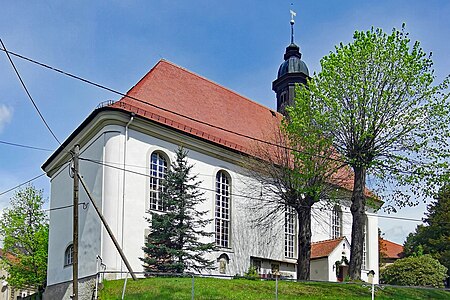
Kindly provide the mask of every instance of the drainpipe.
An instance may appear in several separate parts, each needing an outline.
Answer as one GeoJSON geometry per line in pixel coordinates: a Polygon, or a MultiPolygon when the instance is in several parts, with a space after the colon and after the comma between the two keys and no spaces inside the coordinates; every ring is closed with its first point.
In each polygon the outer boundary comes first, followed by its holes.
{"type": "MultiPolygon", "coordinates": [[[[126,175],[126,170],[125,172],[126,166],[127,144],[127,143],[129,136],[128,137],[129,129],[129,125],[133,122],[135,114],[136,113],[131,113],[130,119],[126,125],[125,128],[125,136],[123,148],[123,153],[124,151],[123,158],[123,168],[122,189],[122,216],[121,237],[121,247],[123,251],[124,249],[124,225],[125,205],[125,197],[126,175]]],[[[120,277],[122,278],[123,266],[123,261],[121,261],[121,273],[120,277]]]]}

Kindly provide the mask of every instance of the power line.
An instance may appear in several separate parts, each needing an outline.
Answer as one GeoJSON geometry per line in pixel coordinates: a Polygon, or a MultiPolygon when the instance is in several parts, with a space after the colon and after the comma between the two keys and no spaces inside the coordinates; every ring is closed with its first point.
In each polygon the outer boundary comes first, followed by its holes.
{"type": "Polygon", "coordinates": [[[45,172],[28,180],[7,190],[0,193],[0,197],[1,196],[20,187],[33,181],[45,175],[46,174],[45,172]]]}
{"type": "Polygon", "coordinates": [[[4,144],[6,145],[18,147],[30,149],[34,150],[38,150],[52,152],[55,150],[44,148],[38,147],[26,145],[14,143],[0,140],[0,144],[4,144]]]}
{"type": "MultiPolygon", "coordinates": [[[[320,158],[342,163],[347,165],[350,163],[345,160],[332,157],[319,155],[315,153],[308,153],[299,149],[294,148],[267,141],[241,133],[228,129],[203,121],[194,118],[171,110],[148,102],[143,100],[126,94],[106,86],[84,78],[51,66],[14,52],[10,51],[4,47],[0,50],[32,63],[51,70],[96,87],[110,92],[126,98],[134,100],[145,105],[151,106],[158,109],[172,114],[206,126],[236,135],[268,145],[283,149],[305,154],[320,158]]],[[[403,174],[418,175],[435,175],[435,172],[425,173],[426,172],[408,171],[402,170],[393,166],[389,166],[381,163],[382,162],[374,162],[383,167],[403,174]]]]}
{"type": "MultiPolygon", "coordinates": [[[[422,219],[407,218],[403,217],[398,217],[382,215],[378,215],[379,218],[393,219],[409,221],[420,222],[424,222],[424,220],[422,219]]],[[[444,222],[441,224],[445,224],[449,222],[444,222]]]]}
{"type": "MultiPolygon", "coordinates": [[[[0,193],[0,197],[1,196],[10,192],[18,188],[35,180],[45,175],[46,173],[47,172],[43,172],[43,173],[32,178],[13,187],[7,190],[0,193]]],[[[68,161],[56,166],[48,171],[49,172],[53,171],[54,170],[58,169],[63,166],[63,165],[68,163],[70,161],[68,161]]]]}
{"type": "MultiPolygon", "coordinates": [[[[0,50],[17,57],[30,62],[72,78],[86,83],[93,86],[136,101],[145,105],[151,106],[158,109],[172,114],[192,121],[210,127],[229,133],[262,143],[270,146],[274,146],[279,148],[309,155],[316,157],[325,159],[346,164],[350,164],[346,160],[323,156],[313,153],[308,153],[299,149],[289,147],[261,139],[237,132],[200,120],[194,118],[148,102],[121,92],[103,85],[81,77],[43,63],[17,53],[5,49],[0,49],[0,50]]],[[[427,173],[423,172],[401,170],[392,166],[385,165],[380,162],[375,162],[383,167],[403,174],[420,175],[435,175],[434,172],[427,173]]]]}
{"type": "MultiPolygon", "coordinates": [[[[69,205],[57,207],[46,209],[42,210],[46,212],[59,210],[73,207],[73,204],[69,205]]],[[[85,209],[86,209],[88,204],[90,203],[83,202],[78,204],[79,206],[82,205],[84,210],[85,209]]]]}
{"type": "MultiPolygon", "coordinates": [[[[28,57],[21,55],[5,49],[0,49],[0,50],[17,57],[30,62],[72,78],[94,86],[101,89],[111,92],[120,96],[134,100],[138,102],[158,109],[172,114],[206,126],[210,127],[229,133],[236,135],[265,144],[288,150],[309,154],[304,151],[300,151],[300,150],[264,140],[231,130],[188,116],[154,104],[148,102],[138,98],[129,95],[106,86],[81,77],[32,59],[28,57]]],[[[327,159],[338,162],[347,163],[346,161],[330,157],[326,157],[315,154],[310,154],[310,155],[321,158],[327,159]]]]}
{"type": "MultiPolygon", "coordinates": [[[[108,167],[115,169],[142,176],[150,178],[152,177],[151,175],[138,172],[107,164],[100,161],[84,158],[80,157],[80,161],[81,160],[89,162],[108,167]]],[[[248,195],[234,193],[230,193],[231,196],[246,198],[248,199],[262,201],[270,203],[275,203],[276,201],[267,200],[260,197],[255,197],[248,195]]],[[[402,217],[387,216],[381,215],[377,215],[378,218],[382,218],[400,220],[406,221],[421,222],[425,222],[421,219],[418,219],[402,217]]],[[[310,207],[310,208],[314,210],[325,211],[332,211],[332,209],[318,208],[310,207]]],[[[212,192],[215,192],[215,190],[210,188],[202,187],[198,187],[199,189],[212,192]]],[[[342,211],[342,213],[351,214],[351,212],[346,211],[342,211]]],[[[309,209],[309,205],[304,207],[309,209]]],[[[442,224],[447,224],[447,222],[442,222],[442,224]]]]}
{"type": "Polygon", "coordinates": [[[53,132],[43,116],[27,88],[18,71],[7,50],[2,40],[0,38],[0,42],[3,48],[3,49],[7,56],[9,61],[15,72],[21,84],[33,105],[38,114],[45,125],[56,141],[61,145],[61,143],[53,132]]]}

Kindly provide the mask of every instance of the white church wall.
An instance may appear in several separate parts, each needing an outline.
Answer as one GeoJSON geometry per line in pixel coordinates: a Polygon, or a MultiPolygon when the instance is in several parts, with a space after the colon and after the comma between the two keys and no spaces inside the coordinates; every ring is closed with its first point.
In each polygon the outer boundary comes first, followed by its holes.
{"type": "MultiPolygon", "coordinates": [[[[120,246],[122,239],[121,224],[120,222],[122,214],[121,199],[121,191],[122,187],[121,183],[122,179],[121,175],[122,171],[117,168],[124,168],[120,163],[122,152],[122,136],[123,126],[109,126],[104,138],[103,157],[101,161],[104,165],[98,165],[103,171],[103,181],[101,187],[103,196],[102,201],[101,211],[120,246]]],[[[121,259],[111,239],[104,226],[102,224],[98,241],[101,241],[101,248],[98,253],[102,259],[103,264],[106,265],[106,269],[115,271],[120,270],[121,259]]],[[[95,255],[91,264],[96,266],[95,255]]],[[[99,216],[95,216],[98,221],[99,216]]],[[[96,163],[89,162],[91,165],[96,163]]]]}
{"type": "MultiPolygon", "coordinates": [[[[48,272],[47,285],[51,285],[72,279],[72,265],[65,266],[65,250],[72,242],[73,235],[72,228],[73,228],[72,207],[61,209],[56,209],[60,207],[69,206],[73,204],[73,180],[69,174],[69,168],[67,164],[59,170],[52,176],[51,183],[50,220],[49,241],[48,272]]],[[[91,275],[96,272],[95,267],[96,255],[100,253],[100,222],[91,204],[86,205],[79,205],[79,276],[83,277],[91,275]]],[[[102,167],[98,165],[89,163],[80,159],[80,173],[83,177],[91,191],[98,198],[101,206],[102,186],[102,167]]],[[[101,161],[103,155],[104,135],[99,132],[90,142],[80,149],[80,157],[101,161]]],[[[89,200],[80,184],[79,203],[89,203],[89,200]]]]}
{"type": "MultiPolygon", "coordinates": [[[[230,259],[227,273],[233,275],[237,273],[242,274],[249,269],[251,255],[269,257],[275,259],[282,260],[284,236],[283,218],[274,222],[269,228],[267,234],[261,236],[261,230],[255,229],[256,223],[252,221],[249,200],[241,196],[253,195],[254,191],[248,191],[248,182],[254,180],[243,175],[237,164],[230,162],[230,159],[220,159],[220,152],[212,156],[207,149],[202,149],[199,145],[192,144],[192,140],[182,138],[177,141],[168,141],[134,130],[130,130],[127,145],[126,169],[138,173],[149,174],[150,156],[155,150],[164,153],[172,162],[177,148],[181,143],[189,152],[188,157],[189,163],[194,165],[191,174],[198,174],[198,179],[202,181],[201,188],[206,200],[198,209],[205,211],[209,211],[208,218],[214,219],[215,200],[215,176],[219,170],[225,170],[229,175],[232,182],[231,213],[231,232],[230,247],[220,249],[209,255],[215,261],[222,253],[226,253],[230,259]]],[[[149,177],[128,172],[125,175],[126,184],[125,191],[125,216],[123,225],[126,233],[124,237],[124,250],[134,270],[143,271],[142,262],[138,259],[143,256],[142,248],[145,237],[145,230],[149,225],[145,220],[149,206],[149,177]]],[[[209,232],[214,232],[214,222],[211,222],[205,230],[209,232]]],[[[110,147],[106,151],[117,151],[116,147],[110,147]]],[[[217,148],[211,145],[200,145],[204,147],[217,148]]],[[[111,172],[107,167],[104,172],[111,172]]],[[[214,241],[214,236],[207,241],[214,241]]],[[[105,174],[105,179],[110,176],[105,174]]],[[[105,157],[111,156],[106,153],[105,157]]]]}
{"type": "MultiPolygon", "coordinates": [[[[125,141],[125,124],[129,121],[120,114],[121,125],[110,125],[96,130],[100,130],[82,150],[82,157],[104,162],[105,166],[85,161],[81,163],[81,172],[102,209],[103,213],[130,263],[134,271],[143,271],[142,262],[138,259],[142,257],[146,231],[149,225],[145,220],[149,206],[149,176],[150,156],[153,151],[161,151],[173,162],[178,145],[183,145],[189,152],[188,157],[189,163],[194,165],[191,174],[197,174],[206,200],[198,209],[209,211],[208,218],[214,219],[215,199],[215,175],[220,170],[225,170],[232,180],[230,247],[219,249],[207,255],[219,264],[217,260],[221,254],[226,254],[230,260],[226,270],[227,275],[242,274],[247,271],[250,265],[250,257],[259,257],[266,258],[265,263],[270,265],[272,261],[281,262],[280,271],[296,274],[292,267],[295,260],[284,257],[284,213],[266,219],[263,225],[256,222],[257,216],[254,209],[261,196],[258,182],[249,176],[247,172],[240,167],[242,157],[238,154],[176,132],[158,125],[140,120],[133,121],[128,132],[128,140],[125,141]],[[124,166],[129,172],[121,170],[124,166]]],[[[91,205],[86,210],[80,209],[80,247],[84,247],[80,254],[80,277],[92,275],[96,272],[96,254],[101,255],[108,271],[127,271],[105,230],[101,230],[100,222],[91,205]]],[[[72,239],[71,225],[72,219],[72,210],[51,211],[49,262],[49,285],[70,280],[72,272],[71,266],[64,268],[63,263],[64,250],[72,239]]],[[[51,194],[51,207],[70,205],[72,201],[72,180],[66,168],[52,176],[51,194]]],[[[331,238],[330,211],[313,209],[313,242],[331,238]]],[[[369,217],[370,234],[369,243],[372,248],[377,230],[377,219],[376,215],[369,217]]],[[[351,225],[351,214],[343,213],[343,232],[350,241],[351,225]]],[[[368,260],[371,267],[378,261],[377,254],[370,254],[368,260]]],[[[211,222],[205,231],[215,232],[214,222],[211,222]]],[[[80,202],[89,202],[83,191],[80,195],[80,202]]],[[[108,119],[114,120],[115,115],[111,114],[108,119]]],[[[220,274],[217,268],[211,274],[220,274]]],[[[343,206],[343,211],[348,211],[348,207],[343,206]]],[[[213,236],[207,241],[215,241],[213,236]]]]}
{"type": "Polygon", "coordinates": [[[374,279],[375,284],[379,282],[379,261],[378,228],[378,217],[371,208],[367,214],[367,239],[366,243],[367,253],[367,257],[366,268],[362,272],[362,280],[367,281],[368,279],[368,273],[371,269],[375,272],[374,279]]]}
{"type": "Polygon", "coordinates": [[[47,271],[47,285],[50,285],[72,279],[72,269],[70,266],[66,267],[64,265],[64,255],[65,249],[72,243],[72,208],[56,210],[51,210],[58,207],[69,206],[73,203],[71,178],[69,176],[69,167],[65,166],[51,179],[51,192],[50,211],[49,215],[50,219],[49,236],[48,262],[47,271]]]}

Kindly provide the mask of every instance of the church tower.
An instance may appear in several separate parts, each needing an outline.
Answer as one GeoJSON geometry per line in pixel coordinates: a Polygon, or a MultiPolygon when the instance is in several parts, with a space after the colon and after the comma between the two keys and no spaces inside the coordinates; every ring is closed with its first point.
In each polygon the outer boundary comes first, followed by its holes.
{"type": "Polygon", "coordinates": [[[285,107],[293,104],[295,91],[295,83],[306,84],[309,77],[309,72],[305,63],[301,59],[300,47],[294,43],[294,17],[296,14],[291,9],[291,18],[290,22],[291,28],[291,43],[286,49],[284,56],[284,61],[279,68],[277,78],[272,84],[272,90],[276,93],[277,103],[277,111],[286,116],[285,107]]]}

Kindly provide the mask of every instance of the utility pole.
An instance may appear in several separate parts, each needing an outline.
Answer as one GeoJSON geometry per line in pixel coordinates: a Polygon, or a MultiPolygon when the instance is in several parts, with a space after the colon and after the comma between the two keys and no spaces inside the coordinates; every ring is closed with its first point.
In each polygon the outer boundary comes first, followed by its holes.
{"type": "Polygon", "coordinates": [[[88,188],[82,176],[79,176],[79,179],[83,188],[85,191],[92,204],[103,224],[106,230],[115,246],[121,257],[127,268],[133,279],[133,280],[137,280],[137,278],[131,267],[131,266],[115,237],[113,233],[106,220],[102,214],[99,208],[95,202],[93,197],[88,188]]]}
{"type": "Polygon", "coordinates": [[[78,300],[78,220],[79,186],[79,145],[75,145],[73,151],[73,165],[72,169],[73,177],[73,234],[73,287],[72,299],[78,300]]]}

